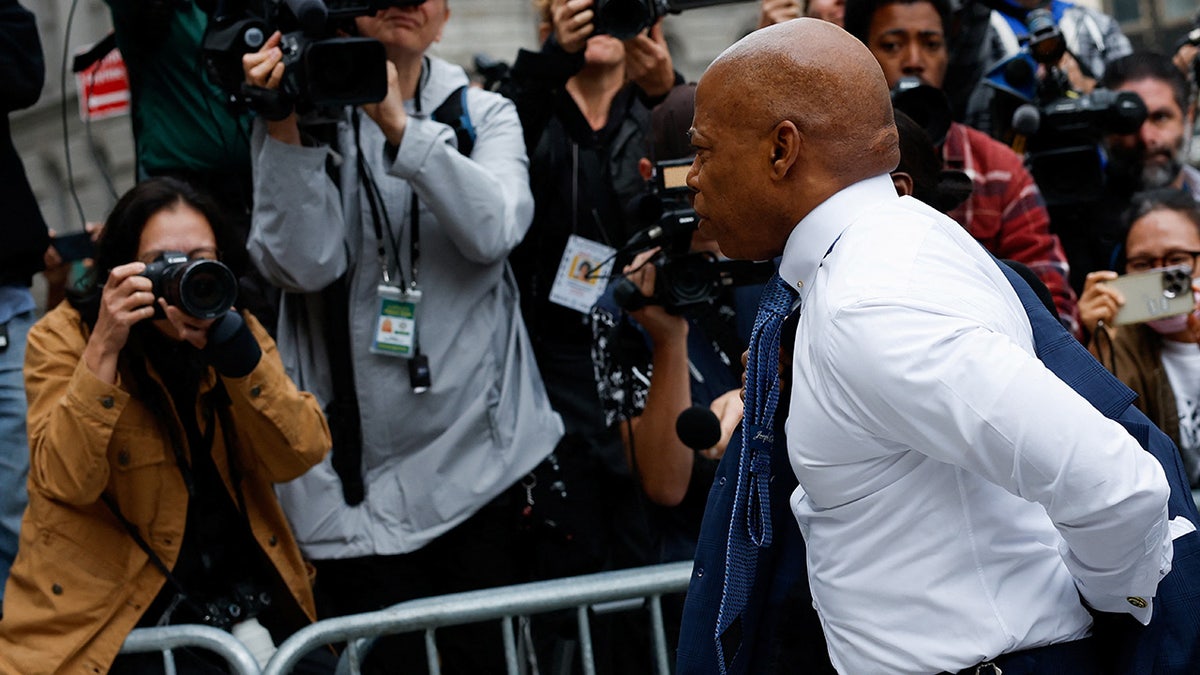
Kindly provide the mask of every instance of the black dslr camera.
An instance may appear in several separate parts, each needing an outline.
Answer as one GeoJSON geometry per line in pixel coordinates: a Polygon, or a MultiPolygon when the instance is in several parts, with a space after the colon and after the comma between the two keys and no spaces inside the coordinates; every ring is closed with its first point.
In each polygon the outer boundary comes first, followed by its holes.
{"type": "Polygon", "coordinates": [[[686,9],[748,1],[746,0],[596,0],[593,7],[595,15],[594,24],[596,34],[605,33],[622,40],[631,38],[652,25],[661,17],[669,13],[677,14],[686,9]]]}
{"type": "Polygon", "coordinates": [[[270,119],[281,119],[295,110],[302,113],[317,108],[333,108],[381,101],[387,94],[386,54],[383,44],[374,39],[343,36],[355,34],[354,17],[372,15],[383,8],[422,5],[424,0],[223,0],[212,10],[202,49],[205,66],[210,79],[229,95],[231,102],[244,104],[270,119]],[[282,32],[281,47],[285,71],[279,90],[272,91],[245,85],[241,59],[244,54],[257,51],[275,30],[282,32]]]}
{"type": "Polygon", "coordinates": [[[655,167],[655,180],[650,193],[641,199],[638,209],[643,215],[657,215],[655,224],[633,236],[622,250],[630,253],[657,245],[662,247],[661,255],[655,259],[655,289],[650,297],[643,295],[634,282],[626,278],[619,280],[613,290],[614,301],[624,310],[633,311],[650,304],[661,304],[668,312],[678,315],[716,300],[725,288],[766,282],[775,271],[771,262],[721,260],[710,252],[690,252],[691,237],[697,226],[697,217],[688,200],[689,191],[685,183],[691,159],[659,161],[655,167]]]}
{"type": "Polygon", "coordinates": [[[165,318],[165,314],[157,303],[157,298],[165,298],[168,304],[178,307],[186,313],[198,319],[212,319],[223,315],[235,304],[238,289],[237,280],[229,268],[217,260],[189,260],[186,253],[170,251],[165,252],[147,266],[141,275],[151,279],[156,300],[154,318],[165,318]]]}
{"type": "Polygon", "coordinates": [[[987,83],[997,91],[992,104],[995,118],[1009,123],[998,130],[1003,138],[1024,138],[1028,167],[1050,206],[1076,204],[1094,201],[1104,190],[1106,158],[1102,148],[1103,137],[1108,134],[1124,134],[1136,132],[1146,117],[1146,109],[1139,96],[1131,92],[1116,92],[1099,88],[1087,95],[1074,91],[1066,75],[1056,66],[1067,50],[1065,41],[1049,10],[1035,9],[1027,14],[1029,41],[1019,54],[997,65],[987,76],[987,83]],[[1044,66],[1045,76],[1038,77],[1038,65],[1044,66]]]}

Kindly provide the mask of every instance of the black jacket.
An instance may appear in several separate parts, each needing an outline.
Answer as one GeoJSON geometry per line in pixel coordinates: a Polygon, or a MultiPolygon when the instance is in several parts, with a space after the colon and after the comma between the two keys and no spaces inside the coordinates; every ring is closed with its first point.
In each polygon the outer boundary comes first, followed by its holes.
{"type": "Polygon", "coordinates": [[[43,268],[43,255],[49,243],[47,228],[25,173],[24,167],[12,141],[8,113],[32,106],[39,98],[44,82],[44,60],[34,15],[14,0],[0,0],[0,103],[5,114],[0,117],[3,127],[0,131],[0,201],[5,215],[0,219],[0,235],[4,243],[0,250],[0,285],[30,285],[32,276],[43,268]]]}

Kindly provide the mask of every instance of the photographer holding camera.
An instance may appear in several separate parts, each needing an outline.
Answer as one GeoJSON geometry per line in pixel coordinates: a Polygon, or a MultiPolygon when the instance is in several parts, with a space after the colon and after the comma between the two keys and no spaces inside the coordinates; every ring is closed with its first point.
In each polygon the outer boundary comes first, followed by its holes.
{"type": "MultiPolygon", "coordinates": [[[[298,391],[284,371],[273,342],[253,316],[230,310],[237,289],[232,274],[215,259],[236,240],[213,203],[182,182],[163,177],[137,184],[116,205],[97,244],[95,263],[81,293],[44,316],[29,333],[25,368],[31,455],[28,507],[0,621],[0,670],[7,672],[163,672],[160,654],[117,656],[125,637],[135,627],[199,622],[239,632],[265,625],[276,643],[316,619],[306,567],[273,490],[274,483],[293,479],[321,460],[330,446],[328,428],[312,395],[298,391]]],[[[191,649],[174,652],[182,673],[211,666],[211,655],[191,649]]]]}
{"type": "MultiPolygon", "coordinates": [[[[551,452],[561,435],[561,421],[550,408],[518,310],[518,292],[505,258],[526,233],[533,211],[521,125],[511,102],[491,92],[469,87],[464,70],[427,54],[451,14],[446,0],[394,0],[353,20],[359,34],[380,41],[386,51],[387,89],[383,101],[338,109],[333,143],[305,140],[296,114],[256,123],[252,147],[255,181],[254,217],[248,249],[262,273],[285,290],[278,340],[289,371],[324,404],[334,438],[332,458],[278,490],[302,548],[318,569],[317,600],[322,616],[338,616],[380,609],[409,599],[514,583],[520,574],[514,528],[526,494],[516,483],[551,452]],[[471,148],[436,111],[456,100],[474,135],[471,148]]],[[[490,672],[503,663],[501,636],[490,623],[438,630],[442,672],[490,672]]],[[[399,663],[420,668],[425,662],[423,636],[413,633],[381,639],[366,659],[366,672],[393,672],[399,663]]],[[[286,77],[279,33],[242,60],[248,84],[275,90],[286,77]]]]}
{"type": "MultiPolygon", "coordinates": [[[[1091,335],[1087,346],[1102,364],[1138,394],[1135,405],[1173,440],[1180,451],[1186,473],[1194,490],[1200,488],[1200,396],[1196,393],[1200,379],[1200,313],[1175,313],[1145,322],[1121,325],[1117,315],[1127,303],[1142,304],[1142,298],[1127,298],[1113,283],[1119,272],[1102,270],[1088,273],[1080,302],[1081,319],[1091,335]]],[[[1127,232],[1116,268],[1124,274],[1154,271],[1173,266],[1187,266],[1194,280],[1200,280],[1197,262],[1200,251],[1200,207],[1187,191],[1166,187],[1135,194],[1126,220],[1127,232]]],[[[1193,304],[1200,311],[1200,301],[1193,304]]]]}

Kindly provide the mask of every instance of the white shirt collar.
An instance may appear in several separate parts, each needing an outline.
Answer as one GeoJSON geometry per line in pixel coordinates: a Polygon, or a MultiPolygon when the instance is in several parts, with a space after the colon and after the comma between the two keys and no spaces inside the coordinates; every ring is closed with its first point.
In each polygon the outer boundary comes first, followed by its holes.
{"type": "Polygon", "coordinates": [[[794,227],[785,245],[779,272],[792,288],[800,293],[802,297],[806,296],[820,263],[830,248],[846,228],[866,209],[882,201],[900,199],[889,174],[880,174],[845,187],[817,206],[794,227]]]}

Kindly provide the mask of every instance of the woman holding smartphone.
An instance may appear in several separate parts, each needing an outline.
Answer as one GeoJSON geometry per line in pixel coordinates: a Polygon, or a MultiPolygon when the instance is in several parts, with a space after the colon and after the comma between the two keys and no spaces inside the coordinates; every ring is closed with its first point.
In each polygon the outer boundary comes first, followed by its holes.
{"type": "MultiPolygon", "coordinates": [[[[1130,301],[1112,281],[1119,277],[1115,270],[1088,273],[1079,303],[1081,319],[1090,336],[1087,346],[1103,365],[1139,395],[1135,404],[1176,442],[1193,490],[1200,488],[1200,316],[1200,305],[1193,301],[1193,310],[1140,323],[1116,325],[1117,314],[1130,301]]],[[[1126,237],[1116,267],[1125,274],[1145,272],[1183,265],[1190,267],[1194,289],[1200,276],[1200,208],[1186,191],[1160,188],[1134,196],[1126,237]]]]}

